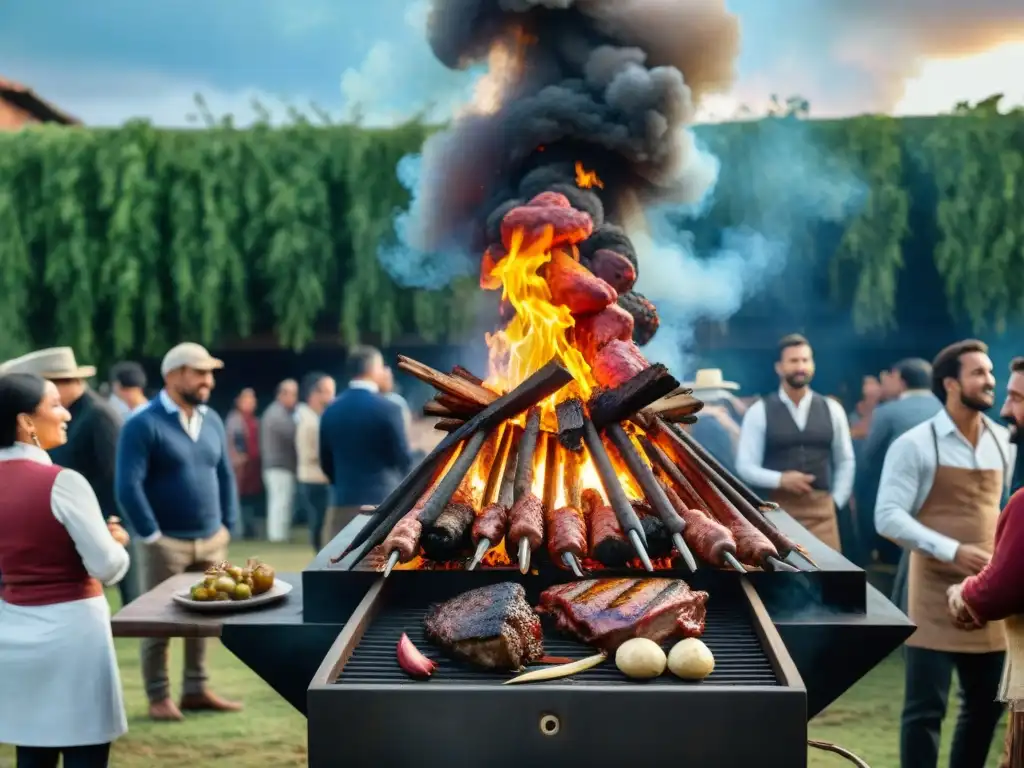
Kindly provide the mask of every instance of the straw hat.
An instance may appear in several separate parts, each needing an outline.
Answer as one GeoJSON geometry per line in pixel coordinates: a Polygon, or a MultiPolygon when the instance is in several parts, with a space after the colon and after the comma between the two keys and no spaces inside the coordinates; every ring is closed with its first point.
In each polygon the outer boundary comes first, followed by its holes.
{"type": "Polygon", "coordinates": [[[69,347],[58,347],[36,351],[8,361],[0,367],[0,372],[5,374],[18,373],[28,373],[37,375],[45,379],[58,380],[87,379],[96,375],[96,368],[92,366],[80,366],[77,362],[73,349],[69,347]]]}
{"type": "Polygon", "coordinates": [[[731,390],[735,391],[740,389],[739,383],[723,380],[722,369],[701,369],[696,372],[694,381],[682,383],[682,386],[696,391],[718,389],[731,390]]]}

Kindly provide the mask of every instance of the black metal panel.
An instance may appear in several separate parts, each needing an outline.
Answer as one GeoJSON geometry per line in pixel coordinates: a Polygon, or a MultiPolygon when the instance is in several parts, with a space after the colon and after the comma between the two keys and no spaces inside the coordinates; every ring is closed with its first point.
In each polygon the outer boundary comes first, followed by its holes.
{"type": "Polygon", "coordinates": [[[804,768],[807,764],[805,699],[803,691],[780,687],[753,689],[730,687],[681,688],[663,687],[545,686],[511,687],[498,693],[491,687],[408,687],[400,697],[391,685],[379,688],[338,687],[311,690],[308,720],[309,767],[314,768],[380,768],[384,766],[485,766],[489,768],[523,768],[527,766],[584,765],[594,766],[679,765],[721,768],[775,767],[804,768]],[[557,733],[545,736],[543,725],[557,722],[557,733]]]}
{"type": "Polygon", "coordinates": [[[294,707],[305,716],[307,703],[307,689],[316,671],[341,629],[342,625],[312,624],[292,624],[258,625],[226,624],[222,629],[221,640],[228,649],[294,707]]]}
{"type": "MultiPolygon", "coordinates": [[[[350,658],[336,684],[342,686],[384,685],[391,684],[404,691],[411,687],[440,687],[469,684],[478,686],[499,685],[512,677],[514,673],[485,671],[465,663],[449,659],[430,646],[425,636],[423,621],[429,606],[413,594],[408,593],[396,601],[389,600],[388,605],[375,619],[350,658]],[[402,632],[406,632],[417,647],[440,664],[437,672],[427,681],[412,681],[396,664],[396,647],[402,632]]],[[[701,639],[708,645],[716,659],[716,667],[709,679],[702,683],[687,683],[667,674],[641,685],[645,687],[774,686],[779,684],[772,666],[753,627],[746,601],[734,586],[720,591],[709,599],[705,632],[701,639]]],[[[610,661],[580,675],[551,683],[558,686],[602,686],[631,687],[639,684],[625,678],[610,661]]],[[[546,655],[578,659],[593,655],[595,650],[551,631],[545,631],[544,646],[546,655]]],[[[536,601],[536,590],[531,590],[531,603],[536,601]]]]}

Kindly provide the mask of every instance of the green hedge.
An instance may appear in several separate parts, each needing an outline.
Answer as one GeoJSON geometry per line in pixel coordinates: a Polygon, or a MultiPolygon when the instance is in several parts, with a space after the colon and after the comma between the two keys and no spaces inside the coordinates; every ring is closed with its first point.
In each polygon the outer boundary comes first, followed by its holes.
{"type": "MultiPolygon", "coordinates": [[[[400,156],[418,149],[430,128],[414,123],[390,130],[371,130],[354,126],[318,127],[299,118],[291,127],[234,129],[229,122],[198,132],[159,130],[139,121],[111,131],[41,127],[0,137],[0,358],[51,342],[73,344],[81,357],[104,362],[129,354],[159,354],[169,343],[186,337],[213,344],[219,339],[273,331],[283,345],[301,349],[318,332],[337,332],[347,343],[366,337],[383,344],[410,333],[431,341],[458,340],[476,313],[474,280],[466,279],[441,294],[397,288],[376,261],[377,242],[390,234],[393,214],[407,199],[393,172],[400,156]]],[[[876,117],[810,122],[777,119],[700,129],[702,137],[722,160],[722,177],[705,227],[748,225],[786,236],[791,263],[826,260],[833,275],[833,301],[848,306],[860,331],[892,328],[911,206],[930,205],[934,262],[946,283],[949,308],[978,327],[1002,327],[1024,310],[1024,113],[1001,116],[979,108],[959,116],[909,120],[876,117]],[[838,248],[821,253],[818,221],[791,213],[779,199],[780,179],[764,172],[765,149],[785,138],[815,149],[828,171],[856,176],[868,186],[862,204],[839,221],[838,248]]]]}

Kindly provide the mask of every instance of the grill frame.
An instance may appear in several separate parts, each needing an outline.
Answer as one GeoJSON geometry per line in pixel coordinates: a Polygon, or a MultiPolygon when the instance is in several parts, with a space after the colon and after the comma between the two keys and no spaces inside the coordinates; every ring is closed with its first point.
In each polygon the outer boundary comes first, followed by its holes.
{"type": "MultiPolygon", "coordinates": [[[[773,764],[796,768],[806,767],[807,695],[802,679],[751,583],[743,577],[733,587],[734,610],[748,609],[747,620],[775,677],[775,685],[697,684],[665,680],[654,684],[616,680],[585,682],[586,675],[598,676],[598,669],[582,674],[579,679],[502,688],[494,675],[482,672],[480,682],[366,681],[337,683],[376,620],[387,613],[395,583],[380,579],[371,587],[323,660],[307,691],[309,766],[316,768],[339,765],[369,766],[413,764],[418,756],[429,755],[431,764],[506,766],[520,768],[534,761],[577,760],[597,765],[613,765],[625,760],[677,760],[683,756],[688,764],[741,768],[770,755],[773,764]],[[541,729],[557,719],[558,733],[547,736],[541,729]],[[400,736],[391,739],[385,734],[393,728],[400,736]],[[611,719],[615,728],[601,727],[611,719]]],[[[446,590],[424,599],[426,604],[451,595],[452,582],[446,590]]],[[[466,578],[461,588],[480,586],[482,580],[466,578]]],[[[610,659],[602,675],[618,676],[610,659]]],[[[423,593],[423,582],[408,582],[406,587],[423,593]]],[[[397,592],[394,603],[405,602],[408,593],[397,592]]]]}

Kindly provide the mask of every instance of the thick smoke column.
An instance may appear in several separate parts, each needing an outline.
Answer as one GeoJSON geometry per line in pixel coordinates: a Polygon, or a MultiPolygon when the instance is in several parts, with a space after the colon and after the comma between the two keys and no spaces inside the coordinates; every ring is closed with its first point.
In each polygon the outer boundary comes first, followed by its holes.
{"type": "Polygon", "coordinates": [[[406,232],[408,244],[425,253],[451,248],[477,254],[489,241],[481,226],[498,208],[553,186],[569,187],[574,206],[595,214],[595,225],[605,219],[620,220],[623,200],[688,202],[699,199],[712,179],[693,170],[701,167],[691,135],[686,130],[701,94],[729,86],[738,45],[738,21],[725,10],[723,0],[434,0],[428,25],[430,43],[439,60],[451,67],[467,67],[490,56],[492,78],[501,90],[496,110],[463,114],[450,129],[431,138],[424,146],[416,203],[406,232]],[[600,195],[576,189],[573,172],[576,160],[597,173],[606,185],[600,195]]]}

